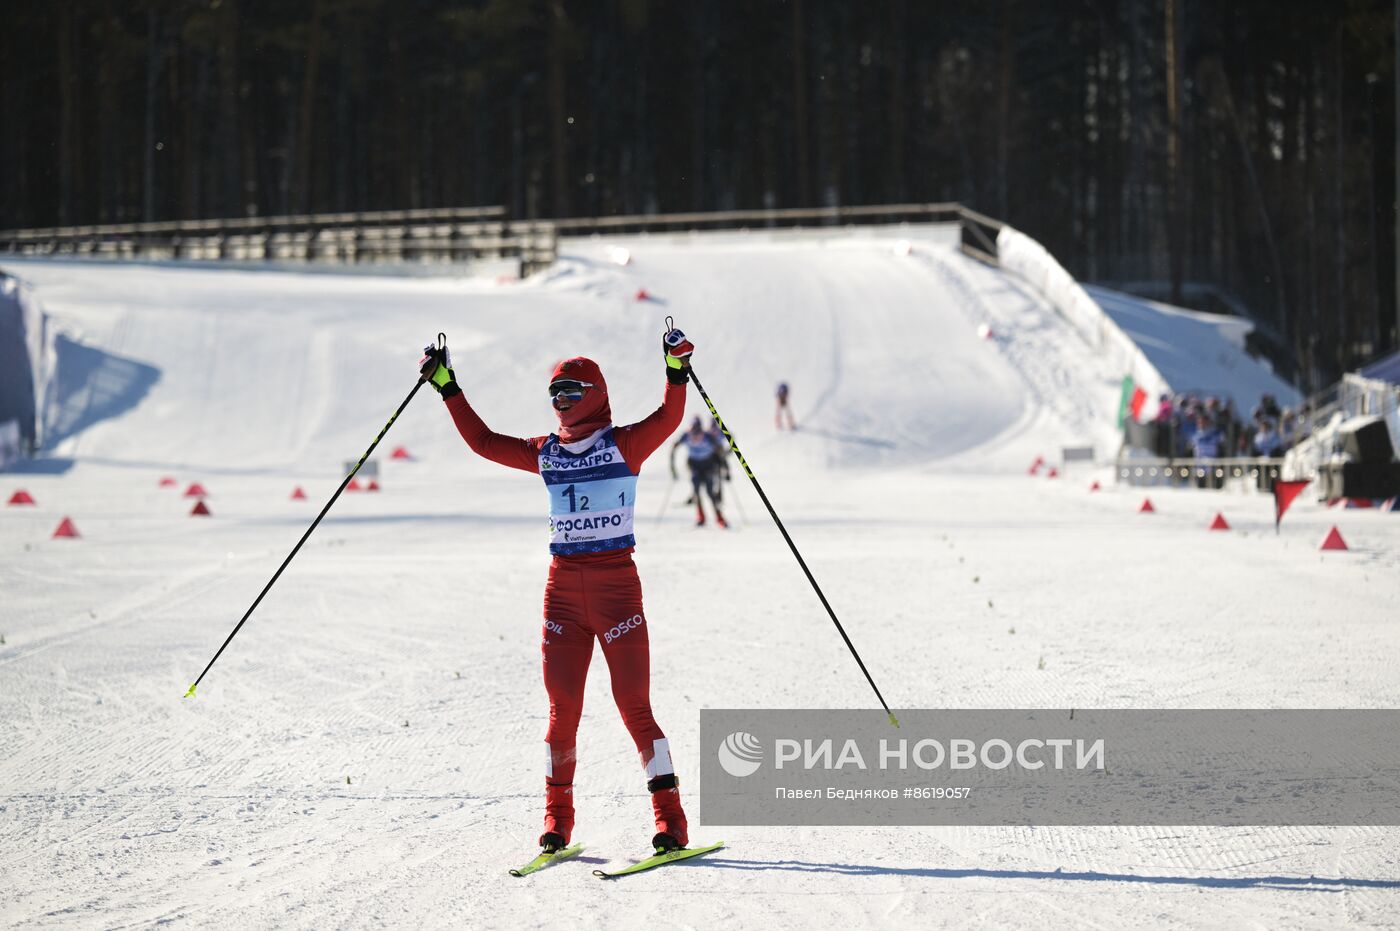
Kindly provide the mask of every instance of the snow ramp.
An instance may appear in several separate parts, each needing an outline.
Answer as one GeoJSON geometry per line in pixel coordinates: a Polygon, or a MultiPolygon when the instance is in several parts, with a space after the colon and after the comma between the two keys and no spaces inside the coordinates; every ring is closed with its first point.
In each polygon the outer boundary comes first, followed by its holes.
{"type": "MultiPolygon", "coordinates": [[[[553,427],[544,383],[555,361],[577,353],[597,358],[609,380],[616,419],[627,423],[653,410],[662,390],[659,337],[669,316],[695,340],[695,369],[742,446],[773,468],[925,466],[953,469],[1010,471],[1065,444],[1093,444],[1105,455],[1117,448],[1114,421],[1123,366],[1090,344],[1075,324],[1023,278],[971,260],[958,250],[956,225],[565,239],[555,268],[523,283],[445,277],[389,277],[44,261],[7,262],[9,270],[31,282],[64,335],[149,373],[131,403],[73,419],[48,454],[185,468],[265,470],[318,466],[356,456],[411,385],[419,348],[445,331],[464,390],[491,426],[501,432],[537,436],[553,427]],[[775,390],[780,381],[789,384],[798,433],[775,431],[775,390]]],[[[395,438],[418,448],[460,452],[460,442],[429,404],[417,403],[396,424],[395,438]]],[[[1162,317],[1151,338],[1168,343],[1189,318],[1162,317]]],[[[686,416],[709,415],[695,391],[686,416]]]]}

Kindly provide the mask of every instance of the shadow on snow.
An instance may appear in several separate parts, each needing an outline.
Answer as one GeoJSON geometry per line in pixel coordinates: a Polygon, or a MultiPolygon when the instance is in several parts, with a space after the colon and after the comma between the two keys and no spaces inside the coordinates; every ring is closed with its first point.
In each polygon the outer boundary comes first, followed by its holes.
{"type": "Polygon", "coordinates": [[[1400,880],[1335,877],[1265,875],[1237,877],[1150,875],[1088,871],[896,867],[832,863],[818,863],[794,860],[739,860],[710,857],[694,861],[695,868],[822,873],[851,876],[904,876],[933,879],[971,879],[1048,880],[1078,882],[1118,882],[1154,885],[1179,885],[1206,888],[1267,888],[1304,891],[1340,891],[1363,888],[1400,890],[1400,880]]]}

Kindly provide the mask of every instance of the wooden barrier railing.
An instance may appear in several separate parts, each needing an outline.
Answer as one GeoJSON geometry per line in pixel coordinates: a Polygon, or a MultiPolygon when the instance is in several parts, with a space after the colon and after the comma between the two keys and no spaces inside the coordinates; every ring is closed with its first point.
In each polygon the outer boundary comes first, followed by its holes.
{"type": "Polygon", "coordinates": [[[507,219],[503,207],[450,208],[111,224],[0,231],[0,253],[36,256],[77,256],[117,259],[176,259],[348,263],[457,263],[518,258],[522,276],[551,265],[557,257],[558,237],[712,229],[832,227],[903,222],[960,222],[963,250],[985,261],[996,262],[996,234],[1003,224],[956,203],[913,203],[872,206],[723,211],[523,221],[507,219]]]}

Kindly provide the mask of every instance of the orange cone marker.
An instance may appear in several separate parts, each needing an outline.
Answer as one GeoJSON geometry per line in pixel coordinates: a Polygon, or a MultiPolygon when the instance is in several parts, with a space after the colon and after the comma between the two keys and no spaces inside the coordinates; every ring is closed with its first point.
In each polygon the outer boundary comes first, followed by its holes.
{"type": "Polygon", "coordinates": [[[1340,550],[1344,551],[1349,549],[1336,526],[1334,524],[1319,546],[1319,550],[1340,550]]]}

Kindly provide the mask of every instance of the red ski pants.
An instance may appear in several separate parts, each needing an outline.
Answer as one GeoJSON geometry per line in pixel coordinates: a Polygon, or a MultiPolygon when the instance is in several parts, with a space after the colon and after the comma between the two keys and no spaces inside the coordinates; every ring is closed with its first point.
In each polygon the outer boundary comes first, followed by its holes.
{"type": "Polygon", "coordinates": [[[551,567],[545,592],[542,652],[544,681],[550,703],[546,771],[547,782],[559,785],[573,783],[576,761],[576,735],[581,715],[586,678],[596,640],[600,641],[610,674],[614,701],[636,746],[648,779],[674,773],[665,736],[653,717],[649,696],[649,644],[640,584],[635,565],[629,556],[601,565],[571,564],[556,559],[551,567]]]}

